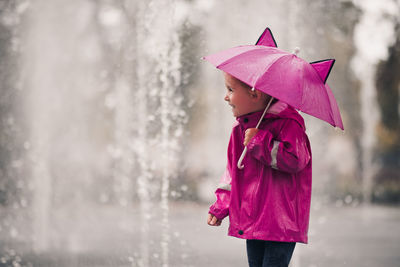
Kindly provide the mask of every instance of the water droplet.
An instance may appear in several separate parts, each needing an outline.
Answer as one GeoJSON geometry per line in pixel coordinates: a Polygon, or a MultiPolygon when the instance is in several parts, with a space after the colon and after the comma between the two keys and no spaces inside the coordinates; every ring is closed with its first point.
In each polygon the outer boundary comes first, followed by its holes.
{"type": "Polygon", "coordinates": [[[170,193],[171,197],[176,198],[178,194],[176,191],[172,190],[170,193]]]}
{"type": "Polygon", "coordinates": [[[188,190],[188,186],[186,185],[182,185],[181,188],[181,190],[185,192],[186,191],[188,190]]]}
{"type": "Polygon", "coordinates": [[[99,19],[102,24],[106,26],[113,27],[118,26],[121,22],[121,13],[118,9],[110,7],[104,8],[102,9],[99,15],[99,19]]]}
{"type": "Polygon", "coordinates": [[[347,204],[350,204],[351,203],[353,199],[351,195],[347,195],[345,198],[344,202],[347,204]]]}

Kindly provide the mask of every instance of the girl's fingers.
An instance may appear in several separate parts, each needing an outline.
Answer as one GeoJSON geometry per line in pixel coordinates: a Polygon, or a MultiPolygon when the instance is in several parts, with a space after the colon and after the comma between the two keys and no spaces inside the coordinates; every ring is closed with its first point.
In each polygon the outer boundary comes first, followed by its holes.
{"type": "Polygon", "coordinates": [[[208,225],[213,226],[220,226],[222,221],[223,220],[218,220],[217,217],[213,216],[215,215],[209,214],[208,215],[207,221],[208,225]]]}
{"type": "Polygon", "coordinates": [[[214,215],[211,221],[211,225],[215,225],[217,223],[217,219],[214,215]]]}
{"type": "Polygon", "coordinates": [[[217,219],[216,218],[216,217],[211,214],[208,214],[207,222],[209,225],[213,225],[215,224],[217,219]]]}
{"type": "Polygon", "coordinates": [[[257,134],[258,130],[259,129],[254,128],[250,128],[245,131],[244,145],[247,146],[247,145],[253,137],[257,134]]]}
{"type": "Polygon", "coordinates": [[[218,218],[212,215],[213,214],[208,214],[208,216],[207,221],[208,225],[213,226],[220,226],[222,222],[222,220],[216,219],[218,218]]]}

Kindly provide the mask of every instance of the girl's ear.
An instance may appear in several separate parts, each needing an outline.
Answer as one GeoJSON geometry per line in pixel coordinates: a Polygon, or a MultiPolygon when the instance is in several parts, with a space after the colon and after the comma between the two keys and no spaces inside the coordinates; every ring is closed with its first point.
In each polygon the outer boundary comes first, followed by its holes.
{"type": "Polygon", "coordinates": [[[262,93],[260,91],[256,90],[250,90],[250,94],[253,99],[257,101],[261,99],[262,97],[262,93]]]}

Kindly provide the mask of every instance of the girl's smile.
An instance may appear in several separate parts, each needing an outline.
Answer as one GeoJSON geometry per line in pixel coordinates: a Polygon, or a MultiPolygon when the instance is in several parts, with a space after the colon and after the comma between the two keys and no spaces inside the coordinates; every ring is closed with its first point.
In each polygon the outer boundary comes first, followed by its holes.
{"type": "Polygon", "coordinates": [[[227,90],[226,94],[224,98],[232,108],[233,116],[237,117],[264,109],[266,104],[267,95],[257,90],[253,91],[252,92],[251,87],[232,76],[224,72],[225,84],[227,90]]]}

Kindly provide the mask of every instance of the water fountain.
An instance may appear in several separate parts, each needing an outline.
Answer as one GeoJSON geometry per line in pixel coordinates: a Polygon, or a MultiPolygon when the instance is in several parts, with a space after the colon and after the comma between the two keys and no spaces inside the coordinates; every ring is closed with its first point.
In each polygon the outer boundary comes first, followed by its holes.
{"type": "Polygon", "coordinates": [[[95,216],[93,210],[100,209],[98,201],[105,205],[116,205],[116,209],[122,211],[117,225],[130,233],[136,233],[135,225],[139,225],[140,239],[130,241],[141,246],[130,246],[129,260],[133,266],[169,266],[170,240],[169,204],[170,180],[178,174],[180,145],[183,136],[183,127],[187,119],[181,69],[181,44],[179,32],[185,13],[175,14],[176,1],[126,1],[122,3],[75,1],[70,2],[41,0],[31,4],[26,17],[23,57],[26,119],[29,131],[26,137],[30,150],[25,156],[26,166],[32,188],[32,245],[38,256],[52,253],[54,249],[68,253],[80,253],[89,249],[82,236],[82,230],[85,226],[85,217],[95,216]],[[75,223],[61,221],[66,217],[77,218],[75,223]],[[136,207],[140,211],[136,220],[132,216],[136,207]],[[62,233],[57,229],[69,226],[68,232],[62,233]],[[154,235],[154,229],[159,229],[158,235],[154,235]]]}
{"type": "MultiPolygon", "coordinates": [[[[138,179],[138,194],[140,199],[142,215],[142,241],[148,240],[152,205],[149,197],[150,191],[149,184],[154,175],[151,171],[151,167],[160,170],[161,179],[160,190],[161,194],[159,203],[162,213],[161,252],[162,266],[168,266],[170,234],[169,223],[169,203],[168,203],[170,184],[169,180],[177,170],[177,154],[179,150],[177,143],[182,133],[183,120],[186,116],[185,111],[181,108],[184,100],[180,93],[181,77],[180,53],[181,45],[177,31],[179,26],[174,20],[174,2],[168,1],[154,1],[149,4],[143,2],[139,4],[136,29],[137,65],[138,90],[136,96],[138,107],[137,113],[140,118],[135,128],[138,132],[137,153],[141,174],[138,179]],[[150,167],[155,161],[157,166],[150,167]],[[154,137],[149,139],[149,135],[154,137]],[[161,155],[157,158],[156,154],[161,155]]],[[[149,245],[144,244],[142,250],[143,266],[149,266],[149,245]]]]}

